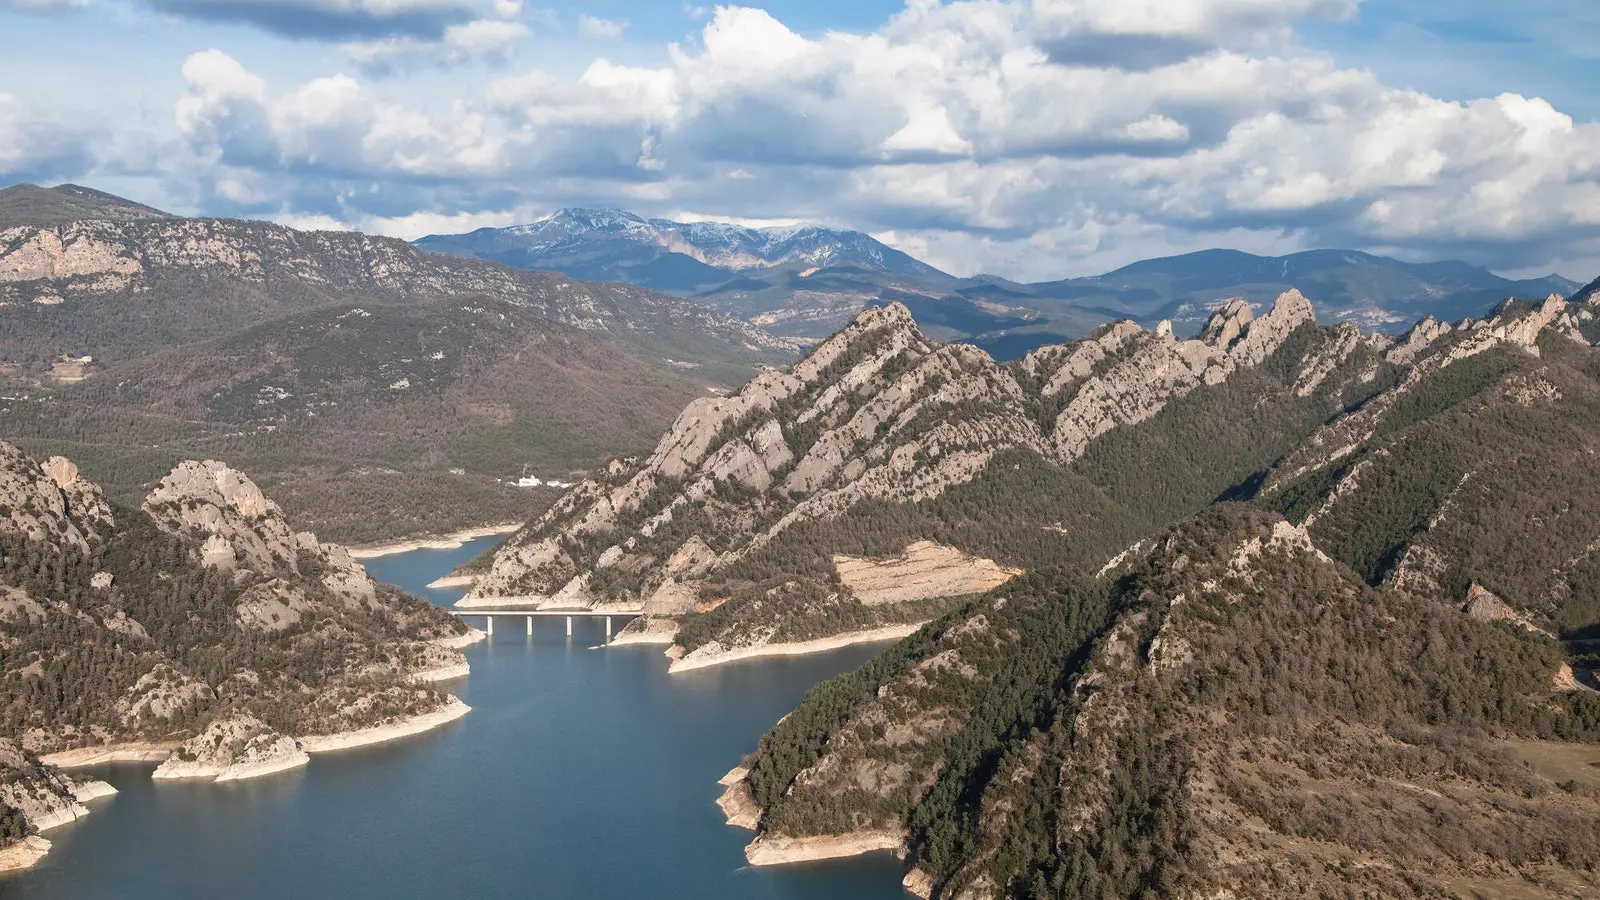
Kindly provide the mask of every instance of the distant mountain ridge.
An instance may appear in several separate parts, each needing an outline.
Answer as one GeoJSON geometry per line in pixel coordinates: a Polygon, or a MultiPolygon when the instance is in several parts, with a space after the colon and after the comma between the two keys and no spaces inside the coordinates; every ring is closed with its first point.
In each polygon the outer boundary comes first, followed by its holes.
{"type": "Polygon", "coordinates": [[[950,282],[954,278],[861,232],[806,225],[755,228],[716,222],[681,222],[660,218],[646,218],[618,209],[566,208],[536,222],[502,228],[485,228],[463,235],[429,235],[414,242],[423,249],[474,257],[526,268],[545,268],[596,280],[620,280],[665,290],[691,290],[717,286],[737,273],[783,267],[822,268],[837,266],[862,266],[923,280],[950,282]]]}
{"type": "Polygon", "coordinates": [[[29,184],[20,184],[0,189],[0,230],[24,225],[50,227],[90,218],[127,222],[149,219],[173,218],[169,213],[107,193],[69,183],[50,188],[29,184]]]}
{"type": "Polygon", "coordinates": [[[1225,300],[1241,297],[1261,308],[1292,287],[1303,290],[1330,322],[1350,322],[1370,331],[1394,331],[1428,314],[1445,321],[1480,315],[1506,297],[1541,299],[1553,293],[1571,295],[1581,285],[1559,275],[1517,280],[1459,261],[1412,263],[1352,250],[1311,250],[1274,258],[1221,249],[1140,261],[1101,275],[1026,284],[987,274],[961,280],[861,232],[810,226],[754,229],[732,224],[653,219],[614,209],[564,209],[538,222],[455,235],[430,235],[415,242],[423,249],[560,272],[578,278],[621,281],[671,292],[781,334],[818,339],[844,326],[864,308],[896,301],[906,306],[932,338],[972,343],[1001,358],[1017,358],[1038,347],[1080,337],[1107,321],[1128,317],[1148,326],[1169,318],[1180,333],[1194,333],[1225,300]]]}

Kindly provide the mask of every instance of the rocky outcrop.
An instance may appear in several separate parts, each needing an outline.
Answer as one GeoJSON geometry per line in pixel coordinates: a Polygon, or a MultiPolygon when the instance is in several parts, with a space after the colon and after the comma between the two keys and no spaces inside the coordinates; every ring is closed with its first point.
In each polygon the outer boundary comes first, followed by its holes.
{"type": "Polygon", "coordinates": [[[361,565],[341,546],[320,543],[312,533],[294,533],[277,504],[265,497],[257,485],[242,473],[216,461],[181,463],[150,492],[143,507],[166,531],[203,536],[199,554],[203,565],[228,571],[237,567],[261,574],[280,576],[280,580],[255,587],[238,608],[239,621],[248,627],[271,630],[289,627],[314,605],[292,581],[302,576],[315,576],[321,585],[356,608],[373,602],[376,587],[361,565]]]}
{"type": "Polygon", "coordinates": [[[1019,570],[1005,568],[990,560],[966,554],[954,547],[943,546],[931,541],[921,541],[908,546],[901,558],[875,559],[835,556],[833,561],[840,580],[861,603],[870,606],[985,592],[1002,584],[1019,574],[1019,570]]]}
{"type": "Polygon", "coordinates": [[[157,779],[202,779],[221,782],[255,778],[300,767],[309,762],[309,757],[294,739],[274,731],[259,720],[247,715],[236,715],[214,721],[178,748],[152,775],[157,779]]]}
{"type": "Polygon", "coordinates": [[[1558,296],[1552,296],[1530,310],[1505,304],[1487,319],[1463,322],[1457,327],[1423,320],[1386,353],[1386,361],[1404,367],[1398,385],[1382,392],[1352,412],[1329,421],[1275,468],[1264,482],[1263,490],[1270,494],[1303,475],[1349,456],[1377,434],[1392,410],[1413,394],[1429,379],[1452,366],[1496,348],[1512,347],[1536,357],[1540,354],[1538,339],[1567,317],[1569,304],[1558,296]]]}
{"type": "Polygon", "coordinates": [[[1469,587],[1462,610],[1468,616],[1478,621],[1507,623],[1554,639],[1554,635],[1534,624],[1530,618],[1516,610],[1497,595],[1482,585],[1474,582],[1469,587]]]}
{"type": "Polygon", "coordinates": [[[1119,426],[1146,421],[1161,411],[1171,400],[1186,395],[1201,386],[1222,383],[1237,369],[1259,366],[1299,327],[1315,321],[1311,305],[1297,290],[1282,295],[1270,313],[1257,320],[1245,300],[1230,301],[1213,314],[1197,340],[1175,341],[1169,332],[1128,334],[1114,330],[1087,345],[1103,351],[1106,336],[1115,336],[1115,351],[1093,360],[1102,373],[1089,379],[1082,354],[1069,355],[1062,369],[1050,376],[1049,384],[1075,389],[1054,424],[1053,437],[1057,458],[1067,462],[1080,456],[1092,440],[1119,426]]]}
{"type": "Polygon", "coordinates": [[[0,701],[21,724],[19,738],[27,749],[61,759],[117,759],[125,752],[166,756],[174,742],[187,741],[162,777],[236,778],[297,764],[289,735],[344,733],[442,712],[455,714],[451,699],[425,683],[467,674],[460,648],[473,639],[471,629],[432,605],[373,581],[343,549],[291,529],[279,508],[242,474],[217,462],[185,462],[159,483],[141,509],[120,511],[113,522],[97,487],[84,481],[69,461],[54,458],[42,466],[0,441],[0,489],[23,501],[0,512],[0,540],[7,554],[26,552],[65,560],[45,582],[15,565],[0,572],[0,701]]]}
{"type": "Polygon", "coordinates": [[[0,441],[0,529],[21,533],[35,540],[64,540],[85,549],[96,530],[114,524],[110,508],[100,489],[80,476],[76,466],[57,456],[38,465],[16,447],[0,441]]]}

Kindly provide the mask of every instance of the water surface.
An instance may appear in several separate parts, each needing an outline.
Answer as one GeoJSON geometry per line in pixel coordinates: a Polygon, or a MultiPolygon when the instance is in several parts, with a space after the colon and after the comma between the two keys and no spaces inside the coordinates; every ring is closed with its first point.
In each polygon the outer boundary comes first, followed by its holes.
{"type": "MultiPolygon", "coordinates": [[[[898,862],[886,855],[776,869],[750,869],[741,854],[750,832],[727,827],[714,803],[719,779],[810,686],[868,659],[877,648],[851,648],[817,656],[755,661],[668,677],[659,646],[588,650],[604,638],[600,622],[578,619],[568,640],[561,619],[543,619],[528,639],[521,622],[503,621],[492,641],[467,650],[473,675],[450,685],[474,711],[445,729],[389,745],[317,757],[304,769],[242,784],[153,783],[149,765],[108,766],[97,771],[122,793],[96,804],[93,816],[49,833],[56,847],[36,869],[0,881],[0,897],[33,900],[209,900],[213,898],[446,898],[455,897],[626,898],[643,897],[883,900],[901,897],[898,862]]],[[[426,590],[425,584],[499,540],[489,537],[454,550],[425,550],[367,561],[374,575],[443,604],[461,592],[426,590]]]]}

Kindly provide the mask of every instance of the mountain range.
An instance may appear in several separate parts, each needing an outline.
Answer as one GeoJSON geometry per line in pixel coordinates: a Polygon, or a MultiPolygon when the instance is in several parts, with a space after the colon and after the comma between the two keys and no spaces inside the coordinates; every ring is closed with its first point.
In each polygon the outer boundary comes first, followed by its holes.
{"type": "Polygon", "coordinates": [[[718,312],[646,288],[581,282],[563,275],[427,253],[404,242],[352,233],[304,232],[263,222],[176,217],[72,184],[46,189],[23,184],[0,192],[0,418],[7,435],[33,453],[70,455],[118,500],[131,503],[180,459],[211,455],[246,467],[284,501],[289,512],[335,540],[372,541],[519,519],[554,495],[504,485],[527,471],[549,478],[588,468],[629,447],[646,449],[679,408],[696,397],[742,384],[758,366],[790,360],[793,345],[718,312]]]}
{"type": "Polygon", "coordinates": [[[815,339],[836,331],[865,306],[900,301],[933,338],[970,342],[1001,358],[1016,358],[1037,347],[1079,337],[1102,323],[1127,316],[1148,325],[1169,318],[1180,333],[1194,333],[1219,302],[1241,296],[1260,306],[1295,286],[1318,300],[1328,321],[1349,321],[1369,330],[1395,331],[1425,315],[1452,320],[1481,313],[1504,298],[1569,294],[1580,285],[1558,275],[1516,281],[1461,262],[1411,263],[1355,251],[1317,250],[1273,258],[1220,249],[1138,262],[1103,275],[1027,284],[987,275],[958,279],[860,232],[808,226],[754,229],[729,224],[648,219],[613,209],[565,209],[532,224],[424,237],[415,243],[425,249],[599,280],[626,282],[664,290],[742,318],[776,333],[815,339]]]}
{"type": "Polygon", "coordinates": [[[973,347],[931,340],[900,304],[867,310],[789,369],[766,371],[731,396],[692,402],[647,456],[613,461],[515,534],[479,572],[462,607],[520,601],[645,611],[620,640],[666,645],[672,672],[871,640],[900,640],[858,670],[818,686],[722,781],[728,822],[755,831],[746,857],[761,866],[890,850],[905,858],[907,889],[923,897],[1527,896],[1594,896],[1600,816],[1600,730],[1599,479],[1590,460],[1600,445],[1600,302],[1505,300],[1481,317],[1450,323],[1426,317],[1398,336],[1366,334],[1349,323],[1321,324],[1305,296],[1290,290],[1259,318],[1243,299],[1214,310],[1194,339],[1124,320],[1005,365],[973,347]]]}

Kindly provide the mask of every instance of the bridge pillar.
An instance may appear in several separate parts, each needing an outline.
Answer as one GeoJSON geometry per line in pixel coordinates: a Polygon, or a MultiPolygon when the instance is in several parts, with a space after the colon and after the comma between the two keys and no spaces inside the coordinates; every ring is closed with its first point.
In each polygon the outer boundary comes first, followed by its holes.
{"type": "Polygon", "coordinates": [[[485,615],[486,625],[486,634],[491,637],[493,633],[493,615],[485,615]]]}
{"type": "Polygon", "coordinates": [[[612,618],[608,615],[605,619],[605,624],[606,642],[609,643],[612,636],[612,618]]]}
{"type": "Polygon", "coordinates": [[[566,634],[568,637],[572,636],[572,617],[568,615],[565,619],[566,629],[566,634]]]}
{"type": "Polygon", "coordinates": [[[530,616],[526,616],[526,631],[528,636],[533,636],[533,627],[534,617],[530,616]]]}

